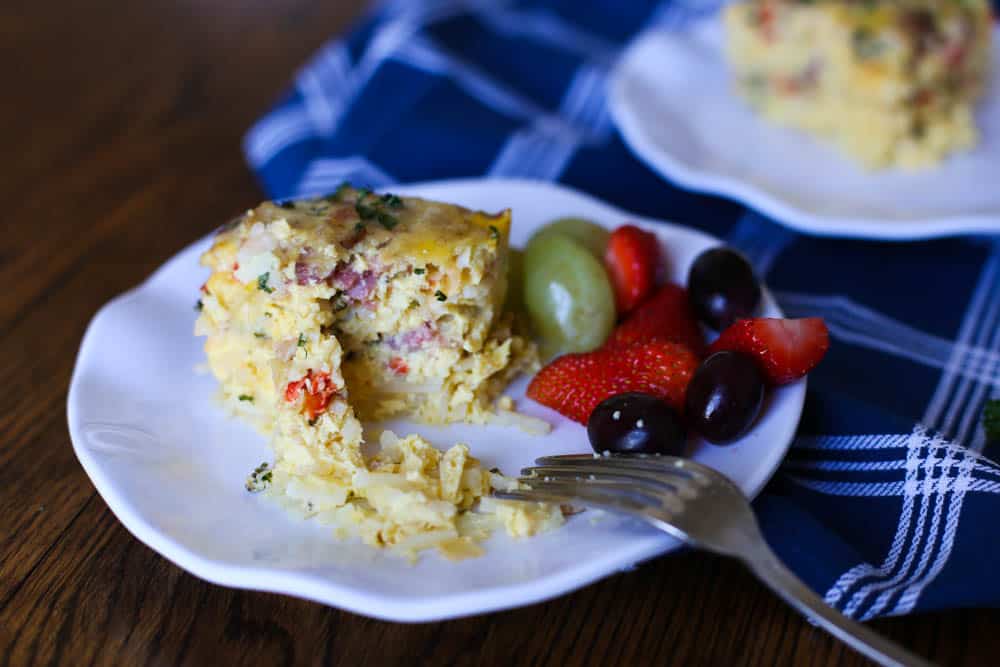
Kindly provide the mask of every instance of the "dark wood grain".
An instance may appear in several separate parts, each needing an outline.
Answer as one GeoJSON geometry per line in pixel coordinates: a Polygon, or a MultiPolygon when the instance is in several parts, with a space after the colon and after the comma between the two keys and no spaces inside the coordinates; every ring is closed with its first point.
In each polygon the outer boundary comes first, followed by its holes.
{"type": "MultiPolygon", "coordinates": [[[[4,204],[0,225],[0,334],[5,355],[0,371],[0,518],[0,665],[49,664],[498,664],[860,665],[864,662],[804,622],[730,561],[694,553],[660,559],[557,600],[517,610],[439,624],[405,625],[378,622],[289,597],[224,589],[193,578],[130,537],[99,498],[72,454],[65,423],[66,390],[79,341],[91,316],[107,299],[139,282],[171,254],[262,196],[242,160],[238,142],[249,124],[279,94],[292,71],[329,36],[343,29],[362,4],[357,0],[218,1],[45,3],[10,0],[0,8],[1,75],[7,89],[0,110],[0,195],[4,204]]],[[[1000,612],[968,610],[875,622],[877,629],[944,665],[997,664],[1000,612]]]]}

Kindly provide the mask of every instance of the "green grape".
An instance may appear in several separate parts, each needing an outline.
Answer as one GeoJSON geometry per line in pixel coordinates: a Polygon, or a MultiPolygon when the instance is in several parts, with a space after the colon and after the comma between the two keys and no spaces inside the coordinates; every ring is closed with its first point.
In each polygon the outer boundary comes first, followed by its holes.
{"type": "Polygon", "coordinates": [[[613,293],[603,265],[581,244],[562,234],[540,234],[530,241],[524,254],[524,300],[534,331],[542,337],[543,347],[546,351],[575,352],[591,351],[603,344],[614,326],[616,313],[613,293]]]}
{"type": "Polygon", "coordinates": [[[599,261],[603,261],[610,233],[607,229],[593,222],[582,218],[564,217],[555,220],[538,230],[531,240],[545,234],[555,233],[567,236],[578,242],[588,249],[599,261]]]}

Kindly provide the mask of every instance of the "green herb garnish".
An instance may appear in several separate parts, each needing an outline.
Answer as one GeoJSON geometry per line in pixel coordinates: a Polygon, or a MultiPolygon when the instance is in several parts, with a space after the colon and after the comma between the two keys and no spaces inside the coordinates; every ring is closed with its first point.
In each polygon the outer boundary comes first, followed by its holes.
{"type": "Polygon", "coordinates": [[[387,193],[381,197],[381,202],[386,206],[393,209],[403,208],[403,203],[401,199],[397,196],[393,194],[387,193]]]}
{"type": "Polygon", "coordinates": [[[196,303],[194,307],[195,310],[200,312],[201,311],[202,311],[204,306],[202,300],[199,299],[196,303]]]}
{"type": "Polygon", "coordinates": [[[414,268],[413,272],[418,275],[422,275],[426,272],[426,268],[414,268]]]}
{"type": "Polygon", "coordinates": [[[253,470],[248,477],[245,483],[246,490],[252,493],[257,493],[266,489],[272,481],[272,471],[267,462],[263,462],[253,470]]]}
{"type": "Polygon", "coordinates": [[[295,202],[292,200],[286,200],[278,203],[278,206],[284,209],[295,209],[295,202]]]}
{"type": "Polygon", "coordinates": [[[355,232],[360,232],[364,230],[365,228],[363,222],[359,222],[355,224],[354,229],[355,232]]]}
{"type": "Polygon", "coordinates": [[[262,290],[268,293],[273,293],[274,289],[268,286],[269,278],[269,272],[266,272],[258,276],[257,281],[258,290],[262,290]]]}
{"type": "Polygon", "coordinates": [[[348,307],[347,301],[343,298],[344,292],[338,289],[334,295],[330,299],[331,304],[334,312],[338,312],[348,307]]]}
{"type": "Polygon", "coordinates": [[[988,441],[1000,441],[1000,399],[994,399],[986,402],[983,412],[983,427],[988,441]]]}
{"type": "Polygon", "coordinates": [[[873,34],[870,30],[863,28],[859,28],[854,31],[852,35],[852,48],[856,57],[861,60],[867,60],[876,58],[885,50],[887,45],[884,41],[873,34]]]}
{"type": "Polygon", "coordinates": [[[242,394],[238,396],[238,400],[242,402],[252,402],[254,401],[254,397],[252,395],[242,394]]]}
{"type": "Polygon", "coordinates": [[[355,204],[355,209],[358,214],[364,221],[375,217],[377,212],[375,208],[364,204],[359,199],[355,204]]]}
{"type": "Polygon", "coordinates": [[[306,343],[306,339],[302,333],[300,333],[297,340],[297,347],[305,347],[306,343]]]}
{"type": "Polygon", "coordinates": [[[362,221],[374,219],[386,229],[390,230],[399,224],[398,218],[384,210],[387,207],[391,209],[398,209],[403,206],[403,202],[398,196],[390,194],[383,195],[370,203],[366,203],[365,199],[373,193],[368,189],[359,189],[355,204],[355,209],[362,221]]]}
{"type": "Polygon", "coordinates": [[[435,292],[435,296],[438,301],[443,302],[447,300],[447,295],[442,292],[440,289],[435,292]]]}
{"type": "Polygon", "coordinates": [[[378,221],[385,229],[390,230],[397,226],[399,222],[396,217],[383,211],[376,211],[376,218],[378,221]]]}
{"type": "Polygon", "coordinates": [[[258,331],[253,333],[254,337],[259,339],[266,338],[266,334],[263,332],[258,331]]]}

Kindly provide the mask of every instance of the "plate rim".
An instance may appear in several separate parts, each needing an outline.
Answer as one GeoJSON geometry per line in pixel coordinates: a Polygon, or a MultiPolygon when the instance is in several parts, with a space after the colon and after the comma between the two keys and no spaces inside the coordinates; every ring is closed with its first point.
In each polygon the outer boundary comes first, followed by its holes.
{"type": "MultiPolygon", "coordinates": [[[[629,150],[663,178],[700,193],[726,197],[765,214],[777,223],[806,234],[819,237],[897,241],[914,241],[968,234],[994,234],[1000,232],[1000,215],[971,214],[967,215],[932,216],[898,221],[868,216],[836,216],[810,211],[743,180],[689,166],[669,152],[661,149],[650,138],[627,99],[625,92],[626,80],[636,53],[649,42],[672,32],[691,33],[719,20],[716,14],[702,18],[676,29],[657,27],[646,29],[630,41],[616,61],[609,80],[609,106],[612,118],[629,150]]],[[[995,41],[1000,41],[1000,25],[994,27],[995,41]]]]}
{"type": "MultiPolygon", "coordinates": [[[[638,539],[626,549],[610,551],[557,574],[519,583],[495,586],[474,591],[431,596],[391,597],[341,585],[316,574],[270,567],[250,567],[205,557],[175,540],[169,533],[154,528],[131,503],[127,496],[96,461],[95,453],[85,446],[79,411],[82,361],[89,357],[95,344],[95,325],[109,310],[140,297],[144,291],[154,287],[158,277],[213,235],[214,231],[179,250],[137,286],[107,301],[89,321],[76,356],[67,397],[67,420],[73,452],[106,505],[131,535],[186,572],[211,583],[237,589],[277,593],[306,599],[368,617],[397,622],[432,622],[504,610],[545,601],[578,590],[635,564],[678,550],[683,545],[653,532],[649,539],[638,539]]],[[[470,178],[430,181],[394,186],[395,191],[404,192],[441,188],[476,188],[485,186],[508,188],[534,188],[540,192],[554,189],[598,207],[617,218],[664,227],[722,242],[707,232],[664,220],[635,216],[611,204],[561,184],[538,180],[470,178]]],[[[749,489],[749,498],[755,498],[778,469],[797,432],[806,393],[807,379],[787,386],[796,416],[785,425],[785,441],[773,449],[773,462],[749,489]]]]}

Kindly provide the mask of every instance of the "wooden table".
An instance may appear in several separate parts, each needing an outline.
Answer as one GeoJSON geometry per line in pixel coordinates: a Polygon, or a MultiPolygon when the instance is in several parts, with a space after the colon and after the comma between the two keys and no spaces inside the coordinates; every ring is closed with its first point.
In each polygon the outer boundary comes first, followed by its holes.
{"type": "MultiPolygon", "coordinates": [[[[242,133],[281,91],[295,68],[326,39],[344,28],[361,3],[356,0],[223,1],[44,3],[9,0],[0,10],[4,103],[0,106],[2,218],[0,325],[5,362],[0,373],[0,517],[0,664],[235,664],[239,663],[452,664],[862,664],[861,660],[804,622],[733,563],[699,553],[666,557],[552,602],[508,612],[433,625],[400,625],[374,621],[284,596],[228,590],[202,582],[158,556],[127,533],[94,490],[72,453],[66,426],[65,397],[73,361],[86,324],[101,304],[142,280],[168,257],[262,195],[244,164],[239,145],[242,133]]],[[[996,664],[1000,659],[1000,611],[958,611],[874,622],[876,629],[943,664],[996,664]]]]}

